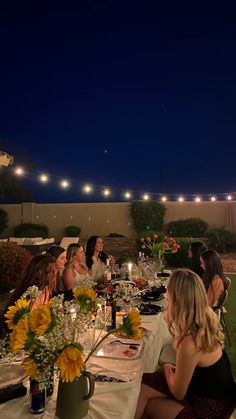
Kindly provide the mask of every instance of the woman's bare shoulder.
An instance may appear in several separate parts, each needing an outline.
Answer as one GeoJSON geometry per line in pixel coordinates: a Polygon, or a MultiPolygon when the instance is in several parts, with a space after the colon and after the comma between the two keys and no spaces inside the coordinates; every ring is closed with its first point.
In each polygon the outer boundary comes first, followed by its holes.
{"type": "Polygon", "coordinates": [[[196,352],[196,345],[194,340],[192,336],[192,335],[188,334],[190,335],[186,335],[180,342],[177,348],[183,352],[190,353],[196,352]]]}

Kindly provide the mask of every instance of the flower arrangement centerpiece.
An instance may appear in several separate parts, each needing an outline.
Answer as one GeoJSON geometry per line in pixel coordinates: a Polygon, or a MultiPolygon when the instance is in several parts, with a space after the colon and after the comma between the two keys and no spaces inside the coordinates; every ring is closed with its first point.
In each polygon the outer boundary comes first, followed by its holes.
{"type": "MultiPolygon", "coordinates": [[[[136,309],[132,309],[128,315],[123,319],[123,323],[115,330],[109,332],[96,342],[88,354],[84,356],[83,345],[80,340],[84,332],[94,325],[98,301],[97,295],[93,288],[86,286],[86,282],[82,282],[84,284],[74,288],[73,293],[74,298],[70,301],[64,301],[64,295],[57,296],[42,304],[36,304],[40,291],[35,287],[30,287],[26,292],[13,306],[9,307],[5,315],[9,331],[7,335],[4,339],[9,341],[9,350],[8,357],[13,356],[21,351],[25,354],[22,365],[27,375],[32,378],[40,382],[50,380],[50,372],[54,366],[55,371],[59,373],[60,380],[65,383],[72,382],[77,379],[86,368],[86,363],[101,342],[110,334],[116,332],[127,337],[137,339],[141,339],[142,336],[139,313],[136,309]]],[[[2,357],[6,355],[6,344],[5,349],[1,351],[2,357]]]]}
{"type": "Polygon", "coordinates": [[[117,305],[121,307],[125,306],[129,306],[131,307],[136,304],[135,303],[134,299],[140,296],[142,293],[135,283],[128,281],[124,280],[120,280],[120,281],[114,283],[109,284],[107,288],[107,292],[112,295],[112,297],[117,300],[116,301],[117,305]]]}
{"type": "Polygon", "coordinates": [[[171,237],[166,236],[162,239],[160,238],[158,234],[153,234],[152,237],[141,238],[140,240],[141,242],[141,246],[144,250],[145,248],[149,250],[153,258],[155,259],[158,269],[162,270],[164,266],[163,260],[163,256],[166,254],[171,253],[173,254],[177,252],[180,247],[180,245],[176,243],[175,239],[171,237]]]}

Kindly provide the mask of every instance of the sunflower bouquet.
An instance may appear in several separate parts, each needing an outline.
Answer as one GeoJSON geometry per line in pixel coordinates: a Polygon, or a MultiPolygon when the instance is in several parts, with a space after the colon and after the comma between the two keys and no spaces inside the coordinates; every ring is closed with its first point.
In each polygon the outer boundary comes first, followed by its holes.
{"type": "MultiPolygon", "coordinates": [[[[21,351],[25,352],[22,365],[26,373],[29,377],[38,381],[43,381],[50,383],[52,368],[60,374],[60,378],[62,382],[71,382],[81,375],[81,372],[86,369],[86,363],[99,344],[111,333],[117,332],[124,336],[136,339],[141,339],[142,335],[140,325],[140,317],[137,309],[132,309],[123,322],[117,329],[109,332],[95,343],[95,344],[85,359],[82,342],[81,337],[89,328],[93,327],[96,314],[98,300],[96,292],[91,288],[87,287],[85,282],[84,286],[74,287],[73,292],[74,298],[70,301],[64,301],[64,296],[60,295],[42,304],[36,304],[37,298],[40,294],[36,287],[31,287],[13,306],[9,307],[5,315],[9,333],[5,340],[8,339],[9,343],[9,355],[14,356],[21,351]]],[[[5,356],[7,351],[3,349],[0,355],[5,356]]]]}

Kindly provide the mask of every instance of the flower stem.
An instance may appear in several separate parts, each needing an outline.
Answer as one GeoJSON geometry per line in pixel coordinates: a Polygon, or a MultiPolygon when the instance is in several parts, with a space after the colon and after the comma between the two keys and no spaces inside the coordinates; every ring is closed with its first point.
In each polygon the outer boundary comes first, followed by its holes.
{"type": "Polygon", "coordinates": [[[98,341],[91,350],[91,351],[87,356],[84,362],[86,365],[86,363],[89,359],[91,356],[102,342],[110,335],[113,334],[119,330],[121,328],[115,328],[117,329],[113,329],[106,333],[99,342],[98,341]]]}

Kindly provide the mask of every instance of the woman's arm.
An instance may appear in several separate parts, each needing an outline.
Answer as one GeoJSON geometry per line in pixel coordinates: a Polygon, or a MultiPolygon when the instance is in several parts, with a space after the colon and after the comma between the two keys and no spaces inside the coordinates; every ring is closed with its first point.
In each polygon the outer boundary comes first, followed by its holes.
{"type": "Polygon", "coordinates": [[[219,276],[215,276],[211,282],[207,291],[208,303],[212,308],[214,305],[218,300],[220,296],[224,290],[224,285],[222,280],[219,276]]]}
{"type": "Polygon", "coordinates": [[[66,291],[72,289],[74,287],[75,279],[74,281],[74,276],[75,276],[73,271],[71,267],[69,267],[65,269],[63,273],[63,282],[65,290],[66,291]]]}
{"type": "Polygon", "coordinates": [[[185,396],[195,368],[199,361],[200,357],[200,353],[196,351],[195,344],[191,336],[186,336],[180,343],[177,349],[176,360],[176,367],[174,372],[173,365],[169,364],[164,365],[164,372],[168,386],[170,390],[174,397],[178,400],[182,400],[185,396]]]}

